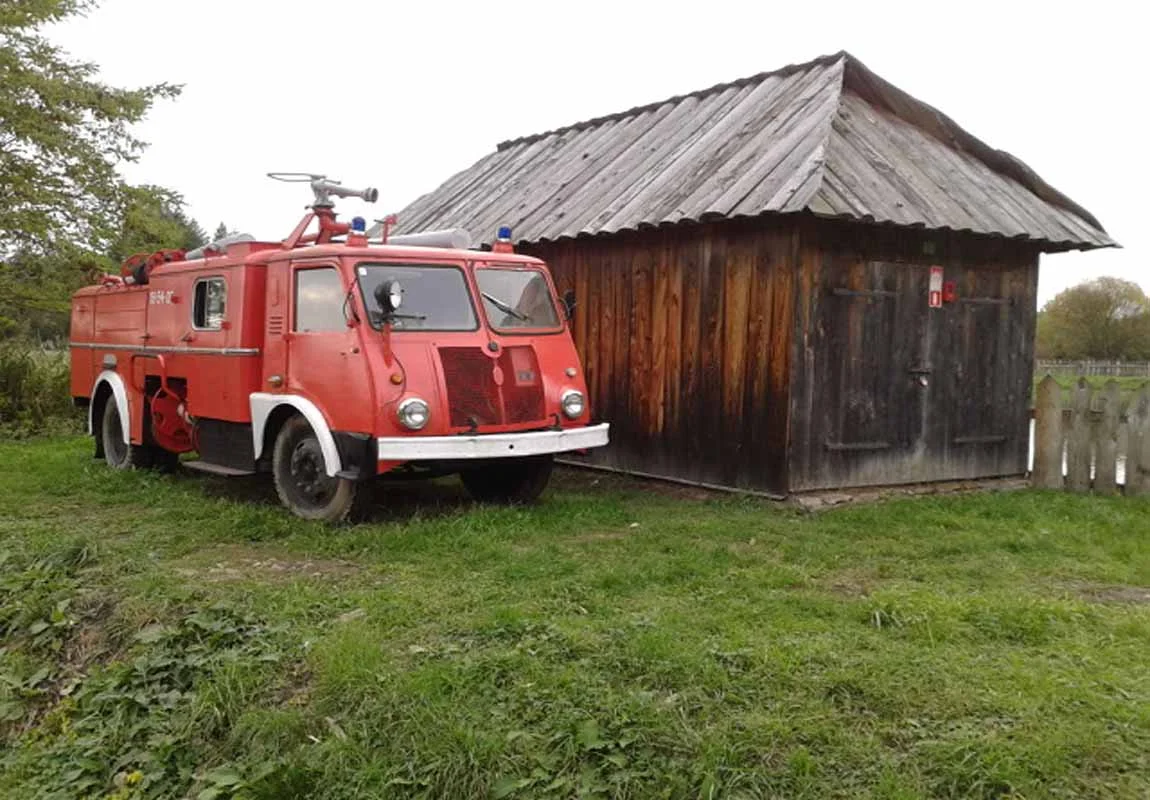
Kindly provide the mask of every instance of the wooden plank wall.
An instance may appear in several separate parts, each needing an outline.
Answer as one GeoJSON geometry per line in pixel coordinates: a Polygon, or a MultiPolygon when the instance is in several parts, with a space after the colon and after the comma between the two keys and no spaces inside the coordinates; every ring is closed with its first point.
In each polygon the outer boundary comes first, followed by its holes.
{"type": "Polygon", "coordinates": [[[919,231],[806,218],[801,226],[791,423],[789,465],[791,490],[936,481],[1023,474],[1026,466],[1039,252],[1030,244],[955,233],[919,231]],[[937,309],[927,309],[927,284],[931,265],[944,266],[945,280],[957,283],[958,301],[937,309]],[[858,430],[858,409],[874,405],[880,418],[867,421],[866,442],[849,441],[858,430]],[[878,382],[843,366],[864,361],[880,374],[878,382]],[[889,341],[869,341],[861,333],[873,329],[889,341]],[[886,403],[873,396],[878,386],[891,395],[886,403]],[[894,322],[893,329],[878,324],[876,314],[894,322]]]}
{"type": "Polygon", "coordinates": [[[772,493],[785,493],[788,401],[797,235],[793,218],[685,226],[536,245],[527,251],[548,261],[560,293],[573,288],[578,306],[572,332],[586,372],[594,417],[611,422],[611,445],[588,456],[591,463],[643,474],[772,493]]]}

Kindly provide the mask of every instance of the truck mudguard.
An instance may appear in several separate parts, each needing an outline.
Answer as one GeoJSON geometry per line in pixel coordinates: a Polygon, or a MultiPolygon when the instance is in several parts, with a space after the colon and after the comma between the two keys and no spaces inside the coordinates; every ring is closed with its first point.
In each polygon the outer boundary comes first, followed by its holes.
{"type": "MultiPolygon", "coordinates": [[[[126,390],[123,380],[119,374],[111,370],[104,370],[98,375],[91,392],[90,397],[94,399],[97,395],[102,384],[107,384],[111,390],[113,400],[116,404],[120,415],[123,437],[125,444],[130,444],[130,433],[131,429],[129,413],[129,407],[126,390]]],[[[95,425],[100,423],[93,419],[94,403],[89,403],[87,413],[88,434],[96,434],[95,425]]]]}
{"type": "Polygon", "coordinates": [[[250,398],[254,458],[258,460],[262,454],[264,432],[268,418],[277,407],[286,405],[294,408],[306,419],[317,436],[325,460],[325,471],[328,476],[334,476],[343,469],[337,445],[325,418],[316,405],[306,398],[294,395],[261,393],[251,393],[250,398]]]}

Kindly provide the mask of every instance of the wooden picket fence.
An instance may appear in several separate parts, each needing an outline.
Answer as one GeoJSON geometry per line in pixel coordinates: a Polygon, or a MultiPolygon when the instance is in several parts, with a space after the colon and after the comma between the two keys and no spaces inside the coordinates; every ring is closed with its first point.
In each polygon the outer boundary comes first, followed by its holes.
{"type": "Polygon", "coordinates": [[[1101,390],[1093,389],[1083,377],[1071,391],[1069,402],[1064,404],[1062,387],[1048,374],[1038,385],[1035,410],[1034,457],[1032,484],[1036,487],[1105,494],[1116,494],[1123,490],[1119,482],[1119,473],[1124,471],[1124,492],[1128,495],[1150,494],[1150,383],[1124,397],[1117,381],[1109,380],[1101,390]]]}

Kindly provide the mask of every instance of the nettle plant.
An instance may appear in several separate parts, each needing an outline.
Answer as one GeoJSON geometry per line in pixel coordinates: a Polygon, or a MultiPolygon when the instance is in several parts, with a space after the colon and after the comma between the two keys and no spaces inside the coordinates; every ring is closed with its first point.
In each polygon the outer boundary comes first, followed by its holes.
{"type": "Polygon", "coordinates": [[[278,633],[250,615],[224,604],[179,610],[165,621],[156,621],[108,646],[102,658],[86,664],[72,661],[77,637],[90,636],[95,615],[105,624],[112,615],[106,599],[94,604],[83,579],[97,561],[91,546],[82,543],[36,558],[0,552],[0,730],[7,746],[0,760],[0,792],[5,783],[32,797],[162,798],[194,796],[201,800],[274,796],[282,765],[275,757],[231,760],[228,740],[240,712],[271,686],[282,655],[278,633]]]}

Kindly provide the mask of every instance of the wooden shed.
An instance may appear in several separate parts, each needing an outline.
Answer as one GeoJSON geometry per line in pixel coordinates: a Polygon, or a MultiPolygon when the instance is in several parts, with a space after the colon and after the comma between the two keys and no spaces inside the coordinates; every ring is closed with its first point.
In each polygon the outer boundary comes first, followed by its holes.
{"type": "Polygon", "coordinates": [[[1114,246],[1097,220],[1012,156],[985,145],[938,111],[884,81],[847,53],[841,53],[509,142],[400,212],[400,232],[461,226],[486,245],[500,225],[511,225],[518,248],[548,261],[560,290],[574,289],[578,305],[573,327],[597,416],[612,423],[612,445],[588,457],[594,465],[677,480],[781,495],[815,489],[1017,475],[1026,472],[1039,253],[1114,246]]]}

